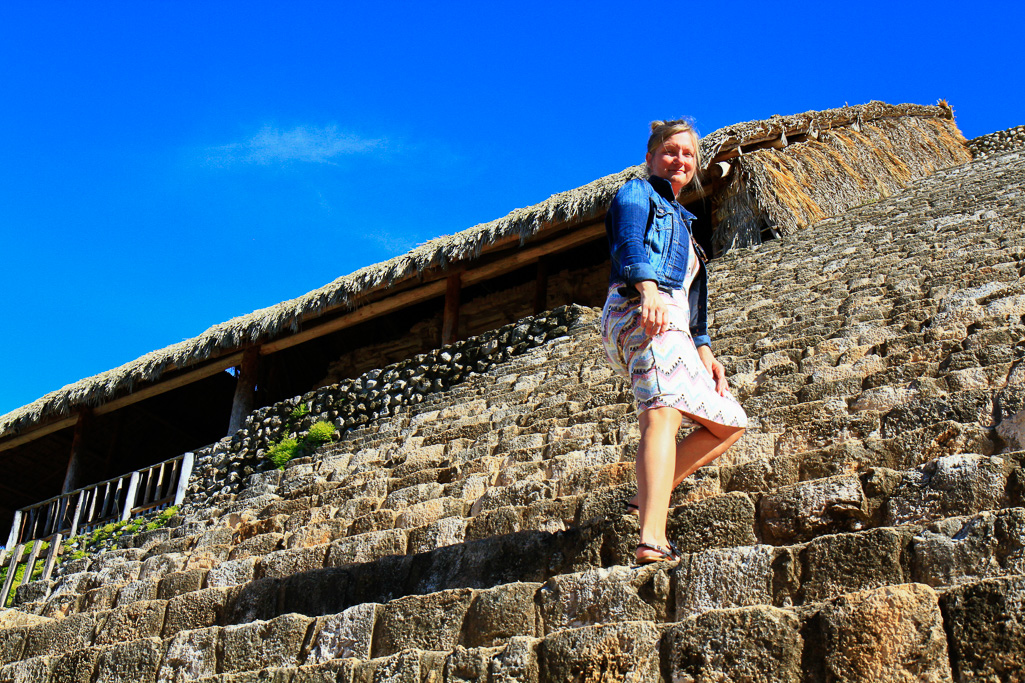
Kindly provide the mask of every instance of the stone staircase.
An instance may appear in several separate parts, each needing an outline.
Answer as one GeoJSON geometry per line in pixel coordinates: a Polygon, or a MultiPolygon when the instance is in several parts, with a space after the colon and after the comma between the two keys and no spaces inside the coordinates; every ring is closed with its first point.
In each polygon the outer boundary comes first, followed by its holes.
{"type": "Polygon", "coordinates": [[[0,613],[0,681],[412,682],[617,681],[1021,680],[1025,645],[1025,422],[1024,154],[1016,152],[940,172],[899,195],[817,224],[793,238],[738,252],[712,263],[713,344],[752,420],[735,449],[676,488],[668,531],[686,554],[679,562],[632,567],[638,522],[622,506],[634,492],[633,458],[638,434],[629,389],[606,367],[592,311],[562,336],[345,434],[342,439],[279,470],[251,474],[236,499],[220,507],[184,508],[169,527],[122,538],[118,550],[62,564],[54,581],[19,586],[16,607],[0,613]]]}

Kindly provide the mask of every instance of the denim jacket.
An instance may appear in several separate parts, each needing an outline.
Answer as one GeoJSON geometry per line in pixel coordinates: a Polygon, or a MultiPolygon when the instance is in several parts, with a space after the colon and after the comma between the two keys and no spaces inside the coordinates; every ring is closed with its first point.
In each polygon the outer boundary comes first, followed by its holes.
{"type": "MultiPolygon", "coordinates": [[[[617,193],[606,215],[605,222],[611,257],[610,283],[626,283],[629,295],[633,296],[633,285],[644,280],[654,280],[661,291],[670,291],[681,288],[688,268],[688,242],[691,238],[691,223],[696,217],[676,201],[670,181],[657,177],[645,179],[633,179],[624,184],[617,193]]],[[[710,345],[707,324],[707,274],[702,263],[688,293],[691,312],[690,332],[696,346],[710,345]]]]}

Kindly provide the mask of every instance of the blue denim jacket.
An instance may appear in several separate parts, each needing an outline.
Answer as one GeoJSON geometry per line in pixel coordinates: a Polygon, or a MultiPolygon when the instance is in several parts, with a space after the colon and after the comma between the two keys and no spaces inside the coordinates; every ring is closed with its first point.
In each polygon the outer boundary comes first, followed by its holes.
{"type": "MultiPolygon", "coordinates": [[[[620,188],[606,215],[605,222],[611,257],[610,283],[625,282],[632,296],[634,283],[646,280],[654,280],[662,291],[669,291],[681,288],[688,266],[688,242],[691,238],[691,223],[696,217],[676,201],[669,180],[657,177],[630,180],[620,188]]],[[[696,346],[710,345],[707,324],[707,274],[702,263],[689,292],[691,313],[690,332],[696,346]]]]}

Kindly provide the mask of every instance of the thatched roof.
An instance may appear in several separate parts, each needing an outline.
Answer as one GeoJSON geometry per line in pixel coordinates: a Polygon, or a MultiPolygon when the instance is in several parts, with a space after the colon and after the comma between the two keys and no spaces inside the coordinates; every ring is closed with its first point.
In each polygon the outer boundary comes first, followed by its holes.
{"type": "MultiPolygon", "coordinates": [[[[354,308],[369,294],[430,271],[448,268],[449,264],[475,258],[490,245],[512,238],[521,242],[553,226],[596,219],[602,215],[618,188],[628,179],[645,176],[644,166],[635,166],[550,198],[527,208],[518,209],[501,218],[451,235],[435,238],[396,258],[357,270],[305,295],[217,324],[196,337],[147,354],[134,361],[61,388],[25,406],[0,417],[0,439],[22,432],[43,420],[66,416],[76,409],[103,404],[138,387],[159,380],[167,371],[186,368],[298,329],[300,325],[331,309],[354,308]]],[[[867,122],[904,117],[953,118],[950,109],[944,106],[890,105],[874,101],[868,104],[787,116],[774,116],[767,120],[736,124],[717,130],[701,140],[705,170],[717,160],[782,136],[792,137],[846,126],[861,127],[867,122]]],[[[860,138],[850,144],[860,144],[860,138]]]]}

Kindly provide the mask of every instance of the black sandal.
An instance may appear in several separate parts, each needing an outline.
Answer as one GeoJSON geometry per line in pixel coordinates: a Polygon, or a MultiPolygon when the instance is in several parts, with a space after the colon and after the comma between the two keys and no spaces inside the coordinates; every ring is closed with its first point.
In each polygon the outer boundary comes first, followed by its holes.
{"type": "Polygon", "coordinates": [[[639,517],[639,507],[635,504],[627,501],[624,502],[625,510],[624,514],[631,515],[639,517]]]}
{"type": "Polygon", "coordinates": [[[674,561],[679,559],[673,552],[655,544],[642,543],[637,544],[637,549],[647,549],[659,553],[658,557],[635,558],[638,565],[643,565],[665,561],[674,561]]]}
{"type": "Polygon", "coordinates": [[[682,559],[683,554],[678,547],[672,540],[666,542],[667,543],[671,552],[675,555],[676,559],[682,559]]]}

